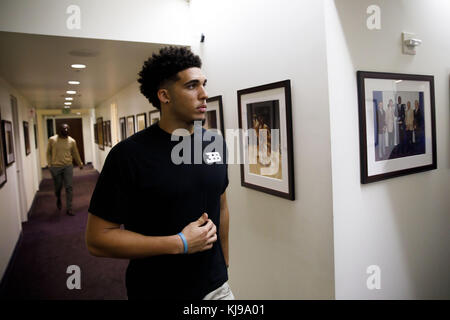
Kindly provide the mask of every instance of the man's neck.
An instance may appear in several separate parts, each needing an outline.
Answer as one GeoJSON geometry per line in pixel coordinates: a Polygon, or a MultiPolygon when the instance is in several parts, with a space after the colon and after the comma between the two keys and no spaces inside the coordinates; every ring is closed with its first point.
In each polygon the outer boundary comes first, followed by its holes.
{"type": "Polygon", "coordinates": [[[67,136],[63,136],[59,134],[58,133],[58,137],[61,138],[65,139],[68,138],[68,134],[67,136]]]}
{"type": "Polygon", "coordinates": [[[170,134],[172,134],[175,130],[180,129],[184,129],[188,131],[191,135],[194,131],[194,124],[174,119],[174,118],[169,116],[168,114],[163,116],[163,113],[159,122],[159,127],[163,130],[170,134]]]}

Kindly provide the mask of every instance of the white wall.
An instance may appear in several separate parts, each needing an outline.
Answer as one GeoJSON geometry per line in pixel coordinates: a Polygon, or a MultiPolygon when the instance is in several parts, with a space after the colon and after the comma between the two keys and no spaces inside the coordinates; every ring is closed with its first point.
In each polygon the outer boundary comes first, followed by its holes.
{"type": "Polygon", "coordinates": [[[27,100],[20,95],[21,94],[0,77],[0,103],[2,120],[10,120],[14,126],[10,98],[10,94],[14,95],[17,99],[19,119],[19,137],[14,136],[14,139],[20,139],[21,143],[21,150],[15,150],[16,157],[16,161],[7,168],[7,181],[0,190],[0,278],[3,276],[21,231],[21,222],[27,220],[27,213],[31,207],[35,192],[38,190],[39,178],[36,165],[37,159],[38,149],[35,149],[34,132],[33,127],[34,121],[29,112],[31,107],[27,100]],[[22,159],[24,183],[24,194],[19,195],[17,175],[18,163],[17,154],[19,151],[22,155],[22,159]],[[29,129],[31,153],[25,157],[25,151],[23,129],[23,121],[29,121],[29,129]],[[23,196],[26,209],[20,213],[19,196],[23,196]]]}
{"type": "Polygon", "coordinates": [[[333,245],[330,138],[323,1],[222,1],[192,0],[191,5],[192,20],[196,25],[193,34],[193,50],[200,54],[203,61],[203,69],[208,79],[207,89],[210,96],[223,95],[225,128],[238,129],[237,100],[237,90],[287,79],[291,79],[296,201],[290,201],[241,186],[240,165],[229,165],[229,184],[227,195],[230,211],[230,283],[235,295],[239,299],[330,299],[334,297],[333,245]],[[199,43],[201,33],[205,33],[205,43],[199,43]]]}
{"type": "Polygon", "coordinates": [[[98,0],[41,0],[37,1],[23,0],[2,0],[0,4],[0,30],[4,31],[51,35],[80,37],[156,43],[187,44],[190,22],[188,12],[188,2],[184,0],[130,0],[126,2],[122,1],[98,0]],[[66,22],[71,15],[65,12],[70,5],[78,5],[81,11],[81,28],[73,30],[67,29],[66,22]]]}
{"type": "Polygon", "coordinates": [[[381,30],[371,31],[366,28],[366,8],[375,2],[368,0],[354,1],[342,0],[326,0],[327,42],[329,77],[332,143],[334,233],[336,285],[336,299],[450,299],[450,250],[450,200],[449,196],[450,184],[449,80],[450,68],[450,23],[448,18],[450,2],[437,0],[382,1],[379,5],[381,9],[381,30]],[[356,77],[356,70],[391,72],[434,75],[435,87],[437,148],[437,170],[420,173],[364,185],[360,185],[358,113],[356,77]],[[417,37],[423,40],[423,45],[417,48],[417,56],[403,55],[401,51],[401,35],[403,31],[417,33],[417,37]],[[381,290],[368,290],[366,284],[366,267],[377,264],[381,269],[381,290]]]}

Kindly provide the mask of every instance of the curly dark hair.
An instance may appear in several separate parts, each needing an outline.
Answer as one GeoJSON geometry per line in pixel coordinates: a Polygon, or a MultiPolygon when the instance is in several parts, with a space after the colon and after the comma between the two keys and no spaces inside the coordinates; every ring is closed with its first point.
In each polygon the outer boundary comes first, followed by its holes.
{"type": "Polygon", "coordinates": [[[186,69],[193,67],[201,68],[202,63],[200,57],[196,55],[194,55],[190,49],[186,47],[176,47],[170,46],[160,49],[159,54],[152,53],[152,56],[145,61],[142,69],[139,73],[140,78],[137,80],[140,84],[140,91],[157,109],[161,110],[160,100],[157,95],[157,92],[161,86],[163,84],[167,81],[178,81],[177,73],[186,69]]]}

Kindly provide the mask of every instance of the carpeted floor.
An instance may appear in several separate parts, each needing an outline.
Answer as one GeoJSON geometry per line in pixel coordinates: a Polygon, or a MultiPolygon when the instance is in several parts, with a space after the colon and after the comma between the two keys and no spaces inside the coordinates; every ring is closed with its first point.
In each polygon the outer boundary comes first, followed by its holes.
{"type": "Polygon", "coordinates": [[[53,182],[50,177],[48,170],[43,170],[43,178],[33,206],[29,221],[23,224],[23,233],[11,271],[4,281],[3,299],[61,299],[65,300],[80,299],[86,300],[95,299],[127,299],[125,284],[125,273],[128,260],[122,260],[92,257],[85,246],[85,231],[89,202],[99,174],[91,166],[87,166],[82,170],[74,169],[73,190],[73,210],[76,215],[72,217],[65,214],[65,195],[63,190],[62,197],[63,207],[60,212],[56,207],[56,200],[53,190],[53,182]],[[73,273],[67,274],[67,269],[71,264],[79,267],[81,271],[81,289],[68,290],[66,282],[73,273]]]}

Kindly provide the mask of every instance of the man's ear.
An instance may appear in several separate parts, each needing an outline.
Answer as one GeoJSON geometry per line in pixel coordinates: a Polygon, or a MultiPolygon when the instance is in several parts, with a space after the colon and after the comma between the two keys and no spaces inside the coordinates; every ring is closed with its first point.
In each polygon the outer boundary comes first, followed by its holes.
{"type": "Polygon", "coordinates": [[[157,91],[157,95],[160,101],[161,105],[164,104],[168,103],[170,100],[170,93],[169,95],[168,89],[162,88],[161,88],[157,91]]]}

